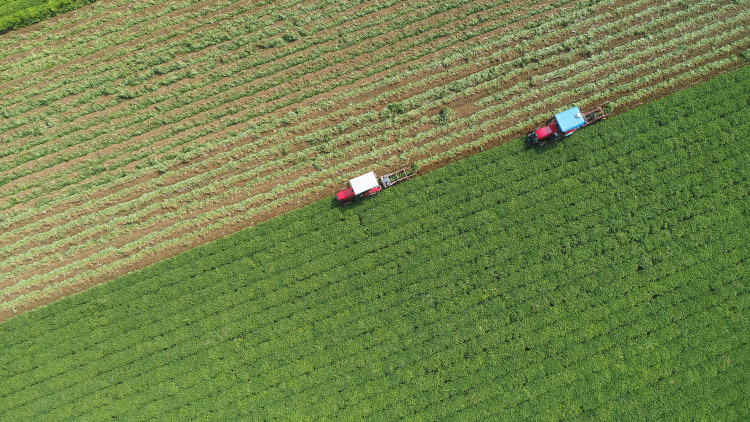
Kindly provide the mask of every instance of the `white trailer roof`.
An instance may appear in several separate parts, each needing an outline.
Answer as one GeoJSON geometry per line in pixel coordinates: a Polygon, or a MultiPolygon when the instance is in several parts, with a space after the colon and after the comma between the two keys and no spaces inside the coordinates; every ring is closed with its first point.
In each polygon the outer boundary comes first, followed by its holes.
{"type": "Polygon", "coordinates": [[[355,195],[365,192],[379,185],[374,171],[370,172],[365,174],[357,177],[350,180],[350,184],[353,190],[355,195]]]}

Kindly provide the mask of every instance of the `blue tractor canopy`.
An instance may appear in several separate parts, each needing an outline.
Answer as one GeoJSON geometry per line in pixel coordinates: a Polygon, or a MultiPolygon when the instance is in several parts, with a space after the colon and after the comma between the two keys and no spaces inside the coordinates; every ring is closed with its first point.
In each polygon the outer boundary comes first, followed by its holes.
{"type": "Polygon", "coordinates": [[[574,107],[554,115],[559,127],[561,132],[566,133],[579,128],[585,125],[586,121],[583,115],[580,111],[578,107],[574,107]]]}
{"type": "Polygon", "coordinates": [[[543,145],[550,141],[554,141],[571,134],[578,129],[598,122],[606,118],[608,116],[604,113],[602,105],[585,113],[581,112],[577,106],[556,114],[548,120],[545,126],[529,132],[526,137],[526,142],[532,145],[543,145]]]}

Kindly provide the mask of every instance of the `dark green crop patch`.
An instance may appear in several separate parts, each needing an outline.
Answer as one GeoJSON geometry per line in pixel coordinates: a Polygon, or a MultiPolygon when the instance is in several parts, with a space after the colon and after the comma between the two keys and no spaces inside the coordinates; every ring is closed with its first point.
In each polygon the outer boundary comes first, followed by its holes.
{"type": "Polygon", "coordinates": [[[565,419],[638,420],[747,419],[750,415],[750,303],[748,225],[750,170],[750,67],[746,67],[628,112],[541,149],[525,149],[519,140],[418,177],[346,209],[319,202],[0,324],[0,420],[102,420],[111,418],[175,420],[356,419],[410,420],[565,419]]]}
{"type": "Polygon", "coordinates": [[[98,0],[6,0],[0,7],[0,33],[10,30],[20,28],[43,20],[97,1],[98,0]]]}

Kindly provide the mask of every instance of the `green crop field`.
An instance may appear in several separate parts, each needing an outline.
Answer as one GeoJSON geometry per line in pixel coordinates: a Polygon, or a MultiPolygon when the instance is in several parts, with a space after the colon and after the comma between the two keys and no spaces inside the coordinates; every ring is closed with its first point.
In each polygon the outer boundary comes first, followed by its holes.
{"type": "Polygon", "coordinates": [[[38,309],[0,323],[0,420],[238,420],[286,419],[485,420],[489,417],[511,420],[747,420],[750,416],[750,227],[747,216],[750,205],[750,67],[745,67],[622,114],[542,149],[526,149],[518,140],[448,165],[345,209],[321,201],[38,309]]]}
{"type": "Polygon", "coordinates": [[[59,14],[96,1],[97,0],[4,0],[0,7],[0,33],[32,24],[59,14]]]}
{"type": "Polygon", "coordinates": [[[575,105],[584,109],[605,103],[614,114],[747,64],[750,57],[750,9],[747,0],[501,0],[316,0],[252,1],[229,0],[102,0],[39,24],[0,35],[0,319],[118,276],[329,195],[358,173],[375,170],[382,174],[405,166],[429,170],[519,136],[559,110],[575,105]]]}

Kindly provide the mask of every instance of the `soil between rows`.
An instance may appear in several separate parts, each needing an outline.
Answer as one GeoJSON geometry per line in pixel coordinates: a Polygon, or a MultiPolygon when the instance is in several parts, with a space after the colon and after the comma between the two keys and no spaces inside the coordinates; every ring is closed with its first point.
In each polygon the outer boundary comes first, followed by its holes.
{"type": "MultiPolygon", "coordinates": [[[[222,228],[208,234],[196,244],[188,247],[179,247],[163,251],[144,259],[136,265],[115,271],[73,286],[67,286],[59,291],[54,291],[46,297],[38,298],[24,303],[15,308],[17,312],[22,311],[46,304],[66,295],[84,290],[94,285],[174,255],[182,251],[219,238],[225,235],[268,219],[316,200],[324,198],[332,194],[336,189],[330,188],[311,195],[304,200],[293,200],[278,207],[254,217],[251,221],[244,221],[228,228],[222,228]]],[[[451,105],[463,115],[471,115],[479,110],[475,103],[478,98],[466,98],[455,102],[451,105]]],[[[425,172],[475,153],[482,146],[434,163],[420,170],[425,172]]],[[[652,94],[652,99],[664,96],[675,90],[699,81],[686,81],[679,85],[658,91],[652,94]]],[[[174,222],[162,222],[154,226],[147,228],[145,232],[157,231],[170,226],[174,222]]],[[[457,142],[443,146],[442,150],[448,150],[455,146],[470,142],[474,139],[462,139],[457,142]]],[[[190,233],[190,228],[170,234],[169,238],[178,238],[190,233]]],[[[13,310],[2,310],[0,314],[0,321],[13,315],[13,310]]],[[[118,256],[112,256],[110,260],[104,260],[91,266],[105,265],[118,260],[118,256]]],[[[34,290],[40,289],[63,280],[57,278],[40,286],[34,286],[34,290]]],[[[321,175],[322,180],[316,179],[301,187],[312,187],[325,179],[326,175],[321,175]]],[[[278,183],[295,180],[300,174],[296,174],[281,178],[278,183]]],[[[656,83],[675,75],[664,75],[652,83],[656,83]]],[[[617,111],[621,112],[632,105],[628,104],[620,107],[617,111]]],[[[731,51],[727,55],[743,53],[741,51],[731,51]]],[[[716,69],[715,73],[723,72],[730,69],[716,69]]],[[[570,98],[576,102],[586,98],[570,98]]],[[[45,274],[47,270],[39,270],[38,274],[45,274]]],[[[428,156],[419,156],[414,159],[429,158],[428,156]]],[[[219,208],[228,203],[222,203],[215,206],[219,208]]],[[[514,135],[521,136],[523,131],[519,131],[514,135]]],[[[138,236],[128,236],[131,240],[138,236]]],[[[11,300],[4,296],[3,301],[11,300]]],[[[511,84],[519,81],[507,81],[511,84]]],[[[85,255],[78,254],[78,259],[85,255]]],[[[365,165],[378,163],[374,161],[365,165]]],[[[190,214],[187,219],[195,216],[190,214]]],[[[274,184],[268,184],[269,189],[274,184]]],[[[136,192],[130,196],[136,197],[136,192]]],[[[494,145],[498,142],[490,142],[494,145]]],[[[639,75],[634,75],[633,79],[639,75]]]]}
{"type": "MultiPolygon", "coordinates": [[[[17,224],[6,227],[7,232],[19,227],[37,221],[43,218],[48,219],[55,215],[63,213],[70,215],[68,209],[76,204],[70,202],[61,204],[46,210],[44,214],[39,214],[17,224]]],[[[140,185],[146,180],[153,180],[153,175],[146,175],[136,180],[123,184],[121,188],[105,187],[99,191],[91,192],[86,196],[91,199],[102,199],[110,195],[114,191],[120,191],[127,188],[140,185]]],[[[463,77],[473,72],[472,70],[457,73],[453,76],[428,85],[423,89],[429,89],[442,83],[446,83],[463,77]]],[[[372,90],[367,97],[371,98],[385,92],[389,89],[398,89],[407,82],[401,81],[387,87],[372,90]]],[[[188,178],[196,174],[192,172],[174,180],[167,180],[159,178],[161,186],[169,185],[188,178]]],[[[201,157],[199,160],[203,161],[221,152],[226,151],[236,145],[226,144],[224,147],[201,157]]],[[[118,201],[120,203],[135,199],[148,192],[148,188],[131,194],[118,201]]],[[[317,103],[324,96],[332,94],[327,93],[317,95],[301,103],[304,106],[317,103]]],[[[361,84],[368,84],[378,80],[384,72],[382,72],[361,80],[361,84]]],[[[309,131],[298,132],[291,128],[289,137],[274,141],[284,142],[293,137],[309,131]]],[[[419,79],[430,76],[438,72],[438,70],[421,72],[415,79],[419,79]]],[[[327,111],[329,115],[340,110],[345,104],[340,102],[327,111]]],[[[296,104],[284,108],[272,114],[280,116],[288,112],[290,108],[300,106],[296,104]]],[[[226,135],[232,128],[228,128],[217,133],[210,138],[220,138],[226,135]]],[[[307,122],[324,114],[322,110],[318,113],[314,112],[307,116],[307,122]]],[[[175,170],[194,164],[197,160],[192,160],[176,167],[175,170]]],[[[132,139],[135,140],[154,135],[158,132],[150,132],[132,139]]],[[[336,124],[347,116],[342,116],[335,119],[327,119],[332,124],[336,124]]],[[[68,167],[73,163],[69,161],[58,166],[59,168],[68,167]]],[[[406,68],[409,64],[399,65],[395,70],[399,71],[406,68]]],[[[32,176],[41,176],[52,169],[47,169],[32,176]]],[[[393,98],[399,100],[408,97],[410,93],[393,98]]],[[[257,165],[252,163],[243,169],[254,169],[257,165]]],[[[354,99],[359,102],[367,99],[364,95],[354,99]]],[[[225,164],[227,160],[214,164],[214,168],[225,164]]],[[[32,200],[26,207],[33,207],[37,200],[32,200]]],[[[114,205],[108,202],[99,204],[103,207],[114,205]]],[[[296,148],[293,144],[288,153],[294,152],[296,148]]],[[[17,233],[18,239],[28,233],[17,233]]],[[[21,209],[24,205],[19,205],[12,210],[21,209]]],[[[123,144],[119,144],[111,148],[121,148],[123,144]]],[[[346,87],[340,87],[333,91],[346,89],[346,87]]],[[[314,125],[311,130],[316,130],[318,125],[314,125]]],[[[250,124],[259,119],[251,119],[250,124]]],[[[262,145],[257,148],[261,149],[267,147],[262,145]]],[[[524,20],[516,25],[524,24],[524,20]]],[[[260,133],[261,137],[268,133],[260,133]]],[[[73,186],[65,189],[72,190],[73,186]]],[[[105,152],[110,149],[109,147],[102,152],[105,152]]],[[[379,108],[383,103],[378,103],[379,108]]],[[[459,43],[456,48],[461,47],[459,43]]],[[[210,170],[210,167],[203,170],[210,170]]],[[[509,30],[505,27],[504,31],[509,30]]],[[[488,53],[492,52],[491,48],[488,53]]]]}
{"type": "MultiPolygon", "coordinates": [[[[426,78],[442,71],[445,69],[434,69],[421,72],[415,76],[394,83],[385,87],[373,89],[367,94],[352,98],[348,102],[360,103],[377,96],[390,90],[397,90],[412,80],[426,78]]],[[[272,114],[278,117],[284,115],[293,108],[302,107],[318,103],[326,97],[332,97],[338,92],[346,90],[349,86],[341,86],[325,93],[316,95],[302,102],[278,110],[272,114]]],[[[425,91],[441,84],[445,84],[489,67],[489,62],[477,68],[456,72],[440,81],[429,84],[424,87],[425,91]]],[[[127,144],[134,143],[142,139],[155,136],[166,129],[162,128],[133,138],[129,141],[97,151],[96,156],[117,149],[123,149],[127,144]]],[[[346,104],[346,100],[342,100],[324,113],[322,109],[317,112],[313,112],[305,116],[307,122],[326,114],[330,116],[343,108],[346,104]]],[[[393,71],[397,72],[407,69],[411,62],[398,66],[391,70],[378,73],[362,80],[358,81],[358,85],[369,84],[383,77],[385,73],[393,71]]],[[[33,217],[23,223],[38,221],[42,218],[47,218],[57,213],[66,212],[70,208],[70,204],[60,204],[43,216],[33,217]]],[[[41,177],[49,172],[67,168],[87,157],[72,160],[34,174],[33,177],[41,177]]],[[[284,141],[290,138],[317,130],[320,125],[313,125],[307,130],[299,131],[294,128],[290,128],[288,137],[274,140],[273,142],[284,141]]],[[[108,186],[100,191],[90,193],[92,199],[100,199],[108,195],[114,190],[123,190],[108,186]]],[[[489,33],[488,35],[505,32],[523,26],[529,21],[527,19],[489,33]]],[[[237,142],[233,144],[225,144],[223,148],[210,152],[199,160],[204,160],[236,146],[237,142]]],[[[326,122],[329,126],[334,125],[344,120],[349,115],[342,115],[337,117],[329,117],[326,122]]],[[[231,131],[232,127],[222,130],[209,138],[221,138],[231,131]]],[[[408,93],[391,97],[392,101],[399,101],[412,95],[408,93]]],[[[381,101],[371,109],[361,111],[360,115],[372,110],[378,110],[386,103],[381,101]]],[[[126,188],[132,186],[142,184],[142,179],[122,185],[126,188]]],[[[179,169],[192,164],[198,160],[193,160],[175,168],[179,169]]],[[[134,194],[119,202],[125,202],[140,195],[134,194]]],[[[487,48],[486,56],[492,53],[497,49],[487,48]]],[[[260,118],[249,120],[249,125],[257,122],[260,118]]],[[[293,144],[288,153],[293,152],[297,149],[293,144]]],[[[34,206],[36,201],[32,200],[27,206],[34,206]]],[[[453,48],[460,48],[463,43],[458,43],[453,48]]],[[[8,226],[6,230],[13,230],[16,226],[8,226]]],[[[150,180],[153,176],[145,176],[141,178],[150,180]]],[[[168,180],[161,183],[161,185],[171,184],[168,180]]],[[[16,185],[17,180],[5,187],[16,185]]],[[[84,184],[95,177],[80,182],[84,184]]],[[[514,80],[503,85],[515,84],[514,80]]],[[[24,205],[19,204],[16,209],[20,209],[24,205]]],[[[545,17],[549,12],[539,16],[545,17]]],[[[260,133],[261,137],[268,133],[260,133]]],[[[154,148],[154,143],[148,147],[154,148]]],[[[71,188],[64,188],[63,192],[71,188]]],[[[215,165],[220,166],[226,162],[215,165]]],[[[258,148],[266,148],[262,145],[258,148]]],[[[338,66],[343,67],[345,63],[338,66]]],[[[199,118],[195,115],[193,119],[199,118]]],[[[190,177],[186,175],[183,179],[190,177]]]]}
{"type": "MultiPolygon", "coordinates": [[[[42,178],[48,176],[53,173],[58,173],[63,172],[77,164],[83,163],[86,160],[90,160],[103,155],[115,153],[119,151],[124,151],[128,145],[135,144],[142,140],[158,136],[167,130],[170,126],[165,126],[134,137],[125,142],[102,149],[96,151],[92,154],[64,162],[22,178],[15,180],[4,186],[7,188],[13,187],[27,181],[42,178]]],[[[317,96],[275,112],[271,115],[279,116],[283,115],[293,107],[302,107],[315,103],[320,100],[321,96],[317,96]]],[[[126,105],[121,103],[120,105],[110,108],[105,112],[98,112],[83,117],[84,121],[100,116],[115,112],[126,105]]],[[[245,108],[248,104],[242,103],[247,101],[247,99],[242,99],[221,107],[226,109],[233,105],[239,105],[245,108]]],[[[219,138],[232,129],[230,128],[223,130],[211,138],[219,138]]],[[[370,82],[377,79],[381,75],[377,74],[361,82],[370,82]]],[[[149,145],[149,149],[157,147],[161,144],[165,143],[170,140],[168,139],[159,143],[149,145]]],[[[207,113],[204,112],[198,115],[194,115],[188,120],[196,120],[207,113]]],[[[230,68],[233,64],[229,64],[216,70],[220,71],[224,71],[230,68]]],[[[172,86],[171,89],[176,89],[186,82],[182,81],[172,86]]],[[[171,87],[164,87],[157,92],[162,94],[171,87]]],[[[227,77],[211,85],[223,84],[227,77]]],[[[249,124],[256,122],[264,116],[250,120],[249,124]]],[[[262,96],[271,94],[271,92],[262,92],[257,95],[262,96]]],[[[49,155],[44,157],[45,161],[53,157],[49,155]]],[[[184,133],[188,133],[198,129],[192,129],[184,133]]],[[[23,165],[28,166],[33,162],[28,162],[23,165]]],[[[35,202],[31,202],[28,206],[33,206],[35,202]]],[[[63,211],[68,207],[59,207],[63,211]]],[[[140,111],[145,113],[150,109],[140,111]]],[[[78,145],[74,148],[80,148],[82,145],[78,145]]],[[[203,100],[203,102],[210,101],[215,100],[203,100]]],[[[174,123],[175,124],[182,123],[182,121],[174,123]]],[[[339,87],[344,89],[347,87],[339,87]]]]}

